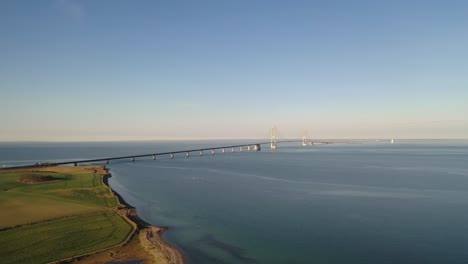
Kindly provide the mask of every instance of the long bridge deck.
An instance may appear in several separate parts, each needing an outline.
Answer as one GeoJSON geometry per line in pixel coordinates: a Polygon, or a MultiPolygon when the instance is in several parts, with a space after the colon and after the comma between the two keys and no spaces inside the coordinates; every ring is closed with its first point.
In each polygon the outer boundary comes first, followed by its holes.
{"type": "MultiPolygon", "coordinates": [[[[112,160],[121,160],[130,159],[131,161],[135,161],[135,158],[150,157],[155,159],[159,156],[169,156],[173,159],[175,154],[185,153],[187,157],[193,152],[198,152],[199,154],[203,154],[203,151],[211,151],[211,154],[215,154],[215,150],[222,150],[222,153],[225,153],[225,150],[230,149],[232,153],[235,148],[239,148],[239,151],[243,151],[244,146],[248,148],[249,151],[252,146],[254,151],[258,151],[261,150],[261,145],[271,144],[271,142],[262,142],[258,143],[251,143],[222,146],[201,148],[173,151],[156,153],[135,155],[122,156],[116,157],[111,157],[92,159],[77,160],[73,160],[61,162],[39,163],[28,165],[16,166],[4,167],[0,169],[30,168],[41,167],[55,166],[62,165],[72,165],[76,166],[81,163],[85,163],[102,162],[108,163],[112,160]]],[[[275,143],[302,142],[301,140],[283,140],[282,141],[278,141],[275,143]]],[[[315,142],[318,143],[327,144],[331,142],[315,142]]]]}

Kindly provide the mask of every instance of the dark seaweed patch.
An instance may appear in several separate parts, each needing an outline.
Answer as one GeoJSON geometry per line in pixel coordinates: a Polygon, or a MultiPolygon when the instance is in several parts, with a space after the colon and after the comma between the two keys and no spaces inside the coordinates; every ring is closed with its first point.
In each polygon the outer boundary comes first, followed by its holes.
{"type": "Polygon", "coordinates": [[[229,244],[217,239],[212,235],[207,235],[199,240],[198,242],[202,243],[209,246],[216,248],[232,256],[232,257],[245,263],[256,263],[255,259],[246,256],[245,251],[244,249],[234,245],[229,244]]]}

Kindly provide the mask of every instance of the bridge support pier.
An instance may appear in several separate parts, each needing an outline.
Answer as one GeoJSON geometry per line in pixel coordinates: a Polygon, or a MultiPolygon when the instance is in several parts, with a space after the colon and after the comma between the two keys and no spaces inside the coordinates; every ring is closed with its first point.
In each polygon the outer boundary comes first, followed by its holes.
{"type": "Polygon", "coordinates": [[[254,147],[254,151],[260,151],[261,149],[260,144],[255,144],[254,147]]]}

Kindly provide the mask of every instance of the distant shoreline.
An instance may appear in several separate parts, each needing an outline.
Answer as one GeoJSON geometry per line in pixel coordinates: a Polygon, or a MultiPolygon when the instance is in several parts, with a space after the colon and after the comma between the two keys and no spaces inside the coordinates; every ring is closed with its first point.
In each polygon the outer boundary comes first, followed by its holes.
{"type": "Polygon", "coordinates": [[[119,208],[119,212],[124,215],[130,220],[136,224],[142,246],[147,250],[150,255],[156,258],[157,257],[161,264],[184,264],[185,262],[184,257],[180,250],[167,242],[163,239],[162,234],[170,228],[166,227],[153,225],[141,219],[136,212],[136,208],[125,201],[121,195],[111,188],[108,181],[113,176],[109,173],[109,169],[104,166],[104,170],[107,172],[103,177],[103,183],[110,189],[121,205],[119,208]]]}
{"type": "MultiPolygon", "coordinates": [[[[0,140],[0,144],[30,143],[97,143],[113,143],[117,142],[126,143],[153,142],[190,142],[213,141],[232,141],[236,142],[240,141],[244,142],[245,141],[262,141],[266,138],[248,138],[244,139],[228,138],[218,139],[214,139],[141,139],[119,140],[0,140]]],[[[468,141],[468,138],[417,138],[399,137],[395,137],[395,139],[407,141],[468,141]]],[[[392,138],[328,138],[321,137],[317,138],[314,138],[314,140],[325,141],[360,141],[390,140],[392,138]]]]}

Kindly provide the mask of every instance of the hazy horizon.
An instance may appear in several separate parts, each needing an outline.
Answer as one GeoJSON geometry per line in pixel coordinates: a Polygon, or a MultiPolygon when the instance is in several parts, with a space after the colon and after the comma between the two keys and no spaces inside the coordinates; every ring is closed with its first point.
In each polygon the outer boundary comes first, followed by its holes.
{"type": "MultiPolygon", "coordinates": [[[[123,140],[77,140],[71,141],[55,140],[41,140],[7,141],[0,141],[0,143],[79,143],[83,143],[116,142],[143,142],[172,141],[176,142],[187,141],[234,141],[242,140],[261,142],[269,142],[270,139],[260,138],[180,138],[178,139],[145,139],[123,140]]],[[[404,142],[409,141],[467,141],[468,138],[312,138],[314,139],[309,138],[308,141],[321,141],[319,140],[343,141],[347,140],[352,141],[375,141],[381,143],[386,143],[386,141],[391,142],[389,141],[393,139],[397,144],[399,140],[404,142]]],[[[287,140],[303,140],[300,138],[287,138],[283,139],[279,139],[276,141],[287,140]]]]}

